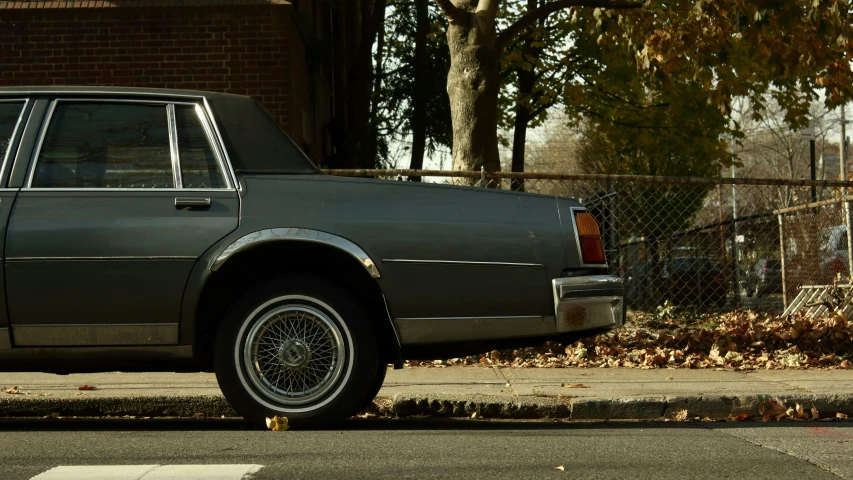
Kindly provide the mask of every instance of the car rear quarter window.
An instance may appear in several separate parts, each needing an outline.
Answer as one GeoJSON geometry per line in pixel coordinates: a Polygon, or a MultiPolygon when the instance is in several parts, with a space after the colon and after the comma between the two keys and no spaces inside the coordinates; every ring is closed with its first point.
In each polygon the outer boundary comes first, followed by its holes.
{"type": "Polygon", "coordinates": [[[179,157],[181,168],[182,184],[184,188],[226,188],[225,178],[213,150],[207,133],[202,123],[196,105],[175,105],[175,123],[177,132],[179,157]]]}
{"type": "Polygon", "coordinates": [[[55,106],[41,145],[30,186],[38,188],[174,188],[167,105],[117,102],[58,101],[55,106]]]}
{"type": "Polygon", "coordinates": [[[6,157],[23,109],[25,103],[22,101],[14,101],[8,102],[0,101],[0,162],[2,162],[6,157]]]}

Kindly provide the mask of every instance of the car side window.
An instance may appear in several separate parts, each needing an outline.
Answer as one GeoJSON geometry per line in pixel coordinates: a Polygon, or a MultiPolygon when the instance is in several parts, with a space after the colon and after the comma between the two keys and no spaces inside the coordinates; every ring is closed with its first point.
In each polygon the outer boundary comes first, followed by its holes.
{"type": "Polygon", "coordinates": [[[8,152],[10,144],[23,109],[24,105],[24,101],[16,101],[14,102],[0,102],[0,162],[4,159],[8,152]]]}
{"type": "Polygon", "coordinates": [[[60,101],[56,103],[41,145],[31,183],[32,188],[174,188],[167,105],[123,102],[60,101]]]}
{"type": "Polygon", "coordinates": [[[201,122],[197,107],[193,105],[175,105],[175,122],[177,133],[179,158],[181,167],[182,184],[183,188],[226,188],[226,184],[221,167],[215,155],[208,136],[201,122]]]}

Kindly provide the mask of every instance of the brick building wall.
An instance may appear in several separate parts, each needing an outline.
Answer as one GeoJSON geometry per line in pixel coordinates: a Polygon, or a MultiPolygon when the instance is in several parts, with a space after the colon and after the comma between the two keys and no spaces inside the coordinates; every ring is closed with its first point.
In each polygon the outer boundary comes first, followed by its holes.
{"type": "Polygon", "coordinates": [[[306,48],[297,24],[294,6],[282,0],[230,0],[140,1],[120,2],[0,2],[0,86],[47,85],[96,85],[211,90],[252,96],[265,106],[299,145],[316,160],[321,159],[325,124],[329,121],[329,112],[317,111],[316,104],[329,104],[325,99],[319,103],[312,75],[306,75],[306,48]]]}

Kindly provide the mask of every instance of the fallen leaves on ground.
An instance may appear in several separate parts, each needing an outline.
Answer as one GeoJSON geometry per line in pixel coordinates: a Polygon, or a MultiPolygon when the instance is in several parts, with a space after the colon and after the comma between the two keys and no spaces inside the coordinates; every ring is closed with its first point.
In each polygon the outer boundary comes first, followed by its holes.
{"type": "Polygon", "coordinates": [[[833,417],[828,416],[822,419],[819,411],[814,406],[808,410],[802,405],[798,403],[792,406],[787,405],[784,401],[777,397],[763,401],[759,406],[758,409],[764,421],[797,421],[812,420],[831,421],[834,419],[846,419],[847,415],[841,412],[837,412],[833,417]]]}
{"type": "Polygon", "coordinates": [[[675,421],[684,422],[688,420],[688,411],[685,409],[678,409],[673,415],[672,419],[675,421]]]}
{"type": "Polygon", "coordinates": [[[271,418],[267,417],[266,420],[266,424],[267,428],[273,431],[285,431],[289,429],[287,417],[275,416],[271,418]]]}
{"type": "Polygon", "coordinates": [[[759,406],[759,413],[761,414],[764,421],[779,420],[787,417],[787,412],[788,408],[780,398],[773,398],[762,402],[759,406]]]}
{"type": "Polygon", "coordinates": [[[700,315],[630,312],[626,325],[613,331],[567,345],[549,342],[538,347],[490,351],[481,355],[437,361],[409,361],[407,365],[432,367],[439,363],[443,367],[458,365],[478,365],[529,368],[535,367],[546,368],[578,367],[585,368],[683,368],[745,371],[763,369],[853,369],[853,322],[843,315],[832,315],[815,318],[809,318],[798,314],[785,318],[768,313],[738,310],[730,313],[700,315]]]}
{"type": "Polygon", "coordinates": [[[561,387],[566,388],[589,388],[589,387],[583,384],[561,384],[561,387]]]}
{"type": "Polygon", "coordinates": [[[18,386],[15,386],[5,390],[6,393],[9,394],[21,394],[21,392],[18,386]]]}
{"type": "Polygon", "coordinates": [[[726,420],[726,421],[731,422],[740,422],[747,421],[752,419],[752,416],[749,414],[745,412],[737,415],[730,414],[726,420]]]}
{"type": "Polygon", "coordinates": [[[77,387],[78,392],[79,391],[88,391],[95,390],[98,388],[97,387],[89,385],[84,385],[77,387]]]}

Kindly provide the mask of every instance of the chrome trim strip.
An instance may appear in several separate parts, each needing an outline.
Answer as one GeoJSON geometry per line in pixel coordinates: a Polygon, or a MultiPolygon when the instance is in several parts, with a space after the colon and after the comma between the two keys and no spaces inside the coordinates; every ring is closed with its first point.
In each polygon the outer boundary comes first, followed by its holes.
{"type": "Polygon", "coordinates": [[[585,213],[589,211],[584,207],[570,207],[571,214],[571,218],[573,229],[573,233],[577,248],[578,260],[579,266],[583,267],[604,268],[608,268],[608,263],[605,254],[605,263],[600,263],[588,264],[584,262],[579,237],[579,233],[576,218],[576,213],[581,212],[585,213]]]}
{"type": "Polygon", "coordinates": [[[111,345],[170,345],[178,343],[179,323],[157,324],[146,324],[68,325],[47,324],[25,325],[13,325],[12,328],[16,346],[88,346],[111,345]]]}
{"type": "Polygon", "coordinates": [[[0,328],[0,350],[6,350],[11,348],[11,339],[9,329],[4,327],[5,328],[0,328]]]}
{"type": "Polygon", "coordinates": [[[231,179],[226,170],[220,149],[219,149],[215,140],[214,134],[209,122],[204,113],[203,109],[200,104],[195,104],[194,111],[207,136],[208,143],[216,158],[220,170],[219,175],[223,179],[226,186],[225,188],[234,188],[231,179]]]}
{"type": "Polygon", "coordinates": [[[576,298],[578,293],[582,293],[601,292],[605,294],[612,293],[617,291],[621,292],[623,288],[623,282],[621,278],[608,275],[594,275],[590,276],[568,277],[557,278],[552,280],[552,285],[555,310],[561,300],[576,298]]]}
{"type": "MultiPolygon", "coordinates": [[[[179,189],[173,188],[130,188],[126,187],[112,188],[107,187],[103,188],[54,188],[36,187],[34,188],[25,188],[25,192],[97,192],[101,193],[118,192],[156,192],[160,193],[179,192],[196,192],[209,194],[217,192],[233,192],[233,189],[212,189],[190,188],[183,188],[179,189]]],[[[12,189],[17,191],[19,189],[12,189]]]]}
{"type": "Polygon", "coordinates": [[[302,241],[323,244],[337,248],[347,253],[360,262],[372,278],[380,278],[380,274],[375,264],[365,251],[351,241],[333,234],[315,230],[300,228],[275,228],[257,231],[246,235],[231,243],[216,259],[210,266],[210,271],[215,272],[232,256],[242,251],[261,244],[278,241],[302,241]]]}
{"type": "Polygon", "coordinates": [[[554,279],[554,282],[562,286],[577,288],[589,287],[602,288],[612,287],[615,288],[622,288],[623,282],[621,278],[609,275],[592,275],[588,276],[566,277],[554,279]]]}
{"type": "Polygon", "coordinates": [[[403,345],[457,342],[546,335],[556,333],[554,318],[537,315],[529,316],[499,316],[465,317],[397,318],[403,345]]]}
{"type": "MultiPolygon", "coordinates": [[[[12,148],[16,138],[22,127],[24,112],[26,112],[30,102],[30,98],[25,98],[23,99],[0,99],[0,103],[15,103],[22,102],[23,106],[19,114],[18,119],[11,135],[9,144],[5,152],[2,152],[2,164],[0,164],[0,179],[4,178],[9,160],[9,154],[12,148]]],[[[17,155],[17,151],[20,150],[20,145],[16,151],[16,157],[17,155]]]]}
{"type": "MultiPolygon", "coordinates": [[[[14,168],[18,163],[21,159],[21,144],[19,143],[16,153],[14,161],[10,166],[9,170],[9,174],[8,178],[5,183],[6,187],[10,184],[11,180],[14,175],[14,168]]],[[[34,105],[28,116],[21,138],[23,141],[24,136],[29,128],[30,123],[33,119],[33,111],[35,110],[37,103],[34,101],[34,105]]],[[[4,168],[3,172],[5,175],[5,168],[6,164],[4,164],[4,168]]]]}
{"type": "Polygon", "coordinates": [[[34,175],[34,173],[46,134],[46,132],[56,108],[57,100],[53,100],[48,108],[41,126],[40,127],[39,134],[37,138],[35,147],[33,151],[27,175],[27,179],[24,184],[25,189],[31,188],[34,175]]]}
{"type": "Polygon", "coordinates": [[[195,261],[199,257],[191,256],[117,256],[113,257],[7,257],[5,261],[10,262],[52,261],[68,261],[72,262],[76,261],[80,262],[85,261],[140,261],[159,260],[186,261],[195,261]]]}
{"type": "Polygon", "coordinates": [[[437,264],[460,265],[491,266],[523,267],[538,268],[545,268],[543,264],[523,263],[499,262],[464,261],[438,260],[414,259],[382,259],[382,262],[387,263],[398,263],[421,264],[437,264]]]}
{"type": "Polygon", "coordinates": [[[240,185],[235,172],[222,136],[217,124],[209,103],[206,97],[202,97],[202,101],[206,114],[208,120],[212,126],[215,133],[217,148],[221,151],[228,171],[233,183],[233,187],[238,190],[242,189],[240,185]]]}
{"type": "MultiPolygon", "coordinates": [[[[94,102],[109,103],[113,102],[124,103],[137,103],[155,105],[161,105],[165,106],[170,104],[185,105],[195,105],[196,103],[192,102],[168,100],[169,99],[159,100],[154,100],[127,98],[103,97],[71,97],[69,98],[56,98],[52,101],[59,102],[94,102]]],[[[34,96],[43,95],[41,94],[31,94],[34,96]]]]}
{"type": "Polygon", "coordinates": [[[172,365],[177,365],[170,362],[193,359],[193,347],[189,345],[168,345],[166,346],[123,346],[79,347],[72,348],[62,347],[18,347],[7,350],[0,349],[0,363],[13,366],[20,371],[33,371],[73,373],[75,368],[68,369],[65,362],[95,364],[107,362],[112,369],[116,362],[121,362],[119,369],[128,370],[132,366],[136,371],[143,370],[153,362],[168,362],[172,365]]]}
{"type": "MultiPolygon", "coordinates": [[[[74,97],[53,99],[42,124],[32,158],[24,188],[29,191],[156,191],[170,191],[174,190],[189,191],[223,191],[234,188],[230,186],[224,189],[182,189],[178,144],[174,113],[174,105],[183,105],[199,107],[199,103],[164,100],[143,100],[128,98],[99,98],[74,97]],[[153,105],[163,105],[167,107],[167,120],[169,131],[170,145],[172,160],[174,188],[148,188],[144,189],[126,188],[55,188],[33,188],[32,183],[35,170],[46,133],[52,119],[56,105],[60,102],[139,103],[153,105]]],[[[196,98],[206,102],[205,97],[193,97],[177,95],[164,95],[173,97],[196,98]]],[[[37,92],[32,95],[55,94],[61,94],[69,92],[37,92]]],[[[127,91],[128,96],[136,94],[127,91]]],[[[203,128],[206,123],[202,121],[203,128]]]]}
{"type": "Polygon", "coordinates": [[[489,319],[531,319],[535,318],[538,319],[543,317],[540,315],[522,315],[518,316],[481,316],[459,317],[419,317],[397,318],[397,320],[416,321],[422,321],[427,320],[431,321],[452,320],[466,320],[489,319]]]}
{"type": "Polygon", "coordinates": [[[175,105],[170,103],[166,106],[167,110],[167,120],[169,136],[170,150],[170,154],[173,173],[173,180],[174,188],[178,189],[182,189],[182,178],[179,153],[178,148],[178,143],[176,127],[175,110],[175,105]]]}
{"type": "Polygon", "coordinates": [[[11,89],[7,90],[0,90],[0,96],[10,95],[29,95],[34,96],[57,95],[76,95],[80,94],[97,95],[119,95],[138,96],[182,98],[186,98],[199,99],[204,97],[200,94],[190,94],[172,93],[165,91],[161,93],[153,92],[140,92],[129,90],[110,89],[100,90],[75,90],[71,89],[61,90],[38,89],[24,90],[18,90],[11,89]]]}

